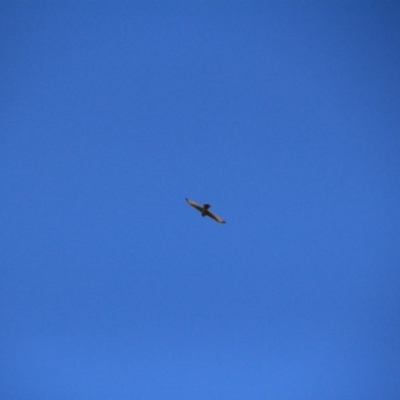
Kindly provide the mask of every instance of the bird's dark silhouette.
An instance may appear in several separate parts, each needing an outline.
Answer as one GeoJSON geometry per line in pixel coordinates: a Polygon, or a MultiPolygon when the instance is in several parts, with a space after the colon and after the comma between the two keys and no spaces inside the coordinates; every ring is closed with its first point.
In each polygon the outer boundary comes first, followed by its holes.
{"type": "Polygon", "coordinates": [[[186,200],[191,206],[195,208],[199,211],[201,212],[202,217],[207,216],[211,217],[211,218],[220,223],[227,223],[222,218],[215,214],[208,210],[212,206],[209,204],[205,204],[202,206],[197,203],[194,201],[187,198],[186,199],[186,200]]]}

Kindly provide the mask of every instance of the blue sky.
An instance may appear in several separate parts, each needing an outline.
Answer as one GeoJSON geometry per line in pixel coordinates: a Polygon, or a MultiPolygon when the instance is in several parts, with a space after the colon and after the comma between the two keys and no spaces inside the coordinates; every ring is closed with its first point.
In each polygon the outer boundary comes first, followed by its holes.
{"type": "Polygon", "coordinates": [[[21,2],[2,2],[0,9],[0,133],[1,264],[0,299],[0,397],[9,400],[42,399],[323,399],[397,399],[400,391],[400,269],[400,6],[395,2],[215,2],[21,2]],[[206,204],[228,222],[225,226],[201,215],[185,203],[185,196],[206,204]]]}

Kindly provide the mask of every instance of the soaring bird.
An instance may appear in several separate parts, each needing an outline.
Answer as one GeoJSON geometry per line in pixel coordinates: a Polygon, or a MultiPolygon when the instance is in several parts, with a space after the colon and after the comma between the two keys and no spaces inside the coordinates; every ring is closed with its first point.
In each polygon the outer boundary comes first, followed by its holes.
{"type": "Polygon", "coordinates": [[[186,199],[186,200],[191,206],[195,208],[201,212],[202,217],[207,216],[208,216],[220,223],[227,223],[222,218],[215,214],[209,211],[209,208],[212,206],[209,204],[205,204],[202,206],[198,204],[194,201],[187,198],[186,199]]]}

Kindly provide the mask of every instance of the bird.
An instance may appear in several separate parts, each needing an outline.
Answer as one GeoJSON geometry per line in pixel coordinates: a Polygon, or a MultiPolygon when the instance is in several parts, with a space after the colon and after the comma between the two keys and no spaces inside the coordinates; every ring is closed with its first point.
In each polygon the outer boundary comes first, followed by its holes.
{"type": "Polygon", "coordinates": [[[197,203],[194,201],[187,198],[186,199],[186,200],[189,204],[190,205],[195,208],[201,212],[202,217],[207,216],[211,217],[211,218],[220,223],[227,223],[222,218],[215,214],[208,210],[212,206],[209,204],[205,204],[202,206],[197,203]]]}

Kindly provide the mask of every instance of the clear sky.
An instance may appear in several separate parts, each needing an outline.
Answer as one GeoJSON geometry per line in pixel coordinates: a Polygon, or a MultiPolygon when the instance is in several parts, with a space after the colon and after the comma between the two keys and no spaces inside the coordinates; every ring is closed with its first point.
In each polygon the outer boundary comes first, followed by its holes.
{"type": "Polygon", "coordinates": [[[125,400],[241,399],[398,400],[400,390],[400,5],[397,1],[212,1],[106,1],[1,1],[0,9],[0,398],[6,400],[102,399],[125,400]],[[211,209],[228,222],[224,225],[203,217],[186,203],[185,197],[212,205],[211,209]]]}

